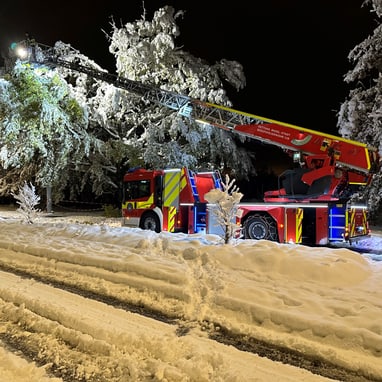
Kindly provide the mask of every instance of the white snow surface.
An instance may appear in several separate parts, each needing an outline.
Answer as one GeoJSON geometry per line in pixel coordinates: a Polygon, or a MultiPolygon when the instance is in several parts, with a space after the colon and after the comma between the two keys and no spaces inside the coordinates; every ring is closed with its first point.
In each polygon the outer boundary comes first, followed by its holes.
{"type": "MultiPolygon", "coordinates": [[[[45,217],[32,224],[25,224],[16,215],[0,210],[0,382],[68,381],[254,381],[258,382],[327,381],[331,379],[222,344],[209,338],[207,333],[225,327],[231,331],[298,351],[330,362],[373,380],[382,379],[382,263],[377,257],[357,253],[345,248],[317,248],[264,241],[241,240],[223,245],[219,236],[161,233],[121,227],[118,219],[93,219],[89,217],[45,217]],[[176,319],[171,323],[138,314],[103,301],[65,289],[61,285],[67,285],[114,299],[152,308],[176,319]],[[23,349],[29,348],[29,355],[9,345],[9,337],[23,349]],[[62,372],[61,377],[50,373],[52,365],[62,372]]],[[[382,250],[382,236],[373,235],[364,246],[382,250]]]]}

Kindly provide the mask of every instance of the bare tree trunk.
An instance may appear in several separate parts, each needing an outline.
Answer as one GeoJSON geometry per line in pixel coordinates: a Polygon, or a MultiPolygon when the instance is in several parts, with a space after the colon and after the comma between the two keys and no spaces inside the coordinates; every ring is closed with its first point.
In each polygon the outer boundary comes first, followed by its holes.
{"type": "Polygon", "coordinates": [[[51,186],[47,186],[46,191],[46,212],[48,213],[52,213],[52,190],[51,186]]]}

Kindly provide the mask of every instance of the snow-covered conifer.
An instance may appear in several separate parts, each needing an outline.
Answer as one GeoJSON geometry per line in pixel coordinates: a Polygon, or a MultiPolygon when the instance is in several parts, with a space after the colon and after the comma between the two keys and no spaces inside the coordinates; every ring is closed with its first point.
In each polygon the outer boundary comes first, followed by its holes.
{"type": "Polygon", "coordinates": [[[35,220],[40,216],[41,210],[36,207],[40,201],[40,196],[36,194],[35,186],[31,183],[24,182],[23,186],[19,188],[18,194],[12,193],[12,195],[16,200],[17,204],[19,204],[18,210],[22,215],[26,223],[33,224],[35,220]]]}
{"type": "Polygon", "coordinates": [[[223,238],[225,244],[229,243],[231,239],[233,239],[238,231],[241,227],[236,224],[235,220],[238,210],[238,205],[243,195],[235,184],[235,179],[231,179],[227,173],[224,181],[221,182],[222,186],[222,190],[217,188],[211,190],[203,197],[211,204],[208,208],[211,213],[215,216],[217,225],[223,229],[223,238]]]}

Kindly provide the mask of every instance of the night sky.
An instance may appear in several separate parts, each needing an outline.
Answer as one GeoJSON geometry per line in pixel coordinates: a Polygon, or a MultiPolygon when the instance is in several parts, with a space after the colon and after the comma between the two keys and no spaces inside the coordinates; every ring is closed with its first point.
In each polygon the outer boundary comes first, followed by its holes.
{"type": "MultiPolygon", "coordinates": [[[[362,7],[363,0],[319,0],[312,2],[300,0],[233,1],[226,3],[218,1],[146,0],[147,19],[151,20],[154,11],[165,5],[172,5],[177,10],[186,10],[184,18],[178,21],[181,34],[176,44],[196,56],[205,59],[211,63],[223,58],[239,61],[243,66],[247,80],[246,88],[239,92],[228,90],[234,109],[261,116],[337,135],[336,114],[349,91],[349,87],[343,81],[343,77],[350,67],[347,57],[351,49],[371,34],[377,24],[374,14],[370,12],[370,8],[362,7]]],[[[51,45],[58,40],[68,43],[110,71],[114,71],[114,58],[108,51],[108,42],[104,32],[111,32],[110,22],[112,17],[118,26],[137,20],[143,14],[143,2],[139,0],[109,1],[68,0],[59,2],[2,0],[0,10],[0,49],[4,55],[11,42],[24,40],[26,32],[40,43],[51,45]]]]}

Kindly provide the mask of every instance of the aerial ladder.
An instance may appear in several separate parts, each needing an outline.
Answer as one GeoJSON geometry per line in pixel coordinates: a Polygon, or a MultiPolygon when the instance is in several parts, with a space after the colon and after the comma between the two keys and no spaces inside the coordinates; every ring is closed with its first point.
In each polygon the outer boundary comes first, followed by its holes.
{"type": "Polygon", "coordinates": [[[365,209],[351,212],[347,207],[347,203],[356,188],[370,184],[375,173],[379,171],[380,161],[377,149],[363,143],[243,112],[206,102],[122,77],[81,63],[79,52],[69,46],[70,52],[62,53],[59,43],[52,47],[29,40],[24,40],[14,47],[14,55],[21,60],[36,65],[61,67],[85,74],[141,97],[146,100],[165,106],[194,121],[221,129],[280,148],[289,154],[298,165],[295,169],[288,170],[280,175],[278,191],[267,191],[264,195],[264,204],[242,208],[237,222],[243,226],[244,237],[252,239],[269,239],[283,242],[287,241],[302,242],[304,233],[315,244],[325,243],[338,239],[338,234],[328,234],[327,229],[340,232],[342,238],[362,236],[368,233],[365,209]],[[317,224],[323,225],[321,220],[330,221],[337,215],[343,220],[338,229],[336,223],[328,223],[324,233],[318,233],[317,224]],[[288,219],[297,227],[291,229],[286,227],[285,221],[288,211],[280,213],[280,209],[288,207],[293,203],[293,218],[288,219]],[[304,232],[302,220],[304,213],[310,216],[310,226],[314,226],[315,234],[304,232]],[[311,212],[319,208],[327,211],[323,214],[311,212]],[[269,211],[276,207],[280,207],[275,214],[269,211]],[[316,218],[320,214],[320,223],[316,218]]]}
{"type": "Polygon", "coordinates": [[[305,156],[324,155],[332,157],[338,167],[343,167],[366,176],[362,183],[368,184],[371,176],[379,166],[379,158],[376,149],[363,143],[285,123],[195,99],[188,96],[179,94],[115,75],[106,71],[100,70],[81,64],[76,55],[77,51],[72,48],[72,54],[70,60],[67,55],[63,56],[59,49],[31,41],[25,40],[15,46],[15,52],[21,52],[17,55],[20,59],[36,64],[62,67],[86,74],[93,78],[101,80],[139,96],[149,101],[162,105],[196,121],[229,131],[272,145],[277,146],[290,153],[300,153],[305,156]]]}

